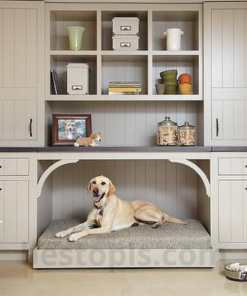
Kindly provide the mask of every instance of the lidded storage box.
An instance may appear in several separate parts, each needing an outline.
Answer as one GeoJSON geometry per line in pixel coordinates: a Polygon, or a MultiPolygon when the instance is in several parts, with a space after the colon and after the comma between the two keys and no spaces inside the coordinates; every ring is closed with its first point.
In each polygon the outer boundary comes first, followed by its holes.
{"type": "Polygon", "coordinates": [[[113,43],[113,49],[116,50],[138,50],[139,48],[139,36],[133,35],[115,35],[112,37],[113,43]]]}
{"type": "Polygon", "coordinates": [[[89,68],[88,64],[82,63],[71,63],[67,65],[67,93],[70,94],[89,94],[89,68]]]}
{"type": "Polygon", "coordinates": [[[184,125],[178,127],[178,137],[179,145],[182,146],[194,146],[195,144],[195,126],[192,125],[191,126],[187,120],[184,124],[184,125]]]}
{"type": "Polygon", "coordinates": [[[159,123],[158,124],[157,143],[158,145],[165,146],[176,146],[177,144],[177,123],[170,120],[170,117],[165,117],[165,120],[159,123]]]}
{"type": "Polygon", "coordinates": [[[139,18],[135,17],[115,17],[112,19],[113,25],[113,34],[116,35],[135,35],[139,34],[139,18]]]}

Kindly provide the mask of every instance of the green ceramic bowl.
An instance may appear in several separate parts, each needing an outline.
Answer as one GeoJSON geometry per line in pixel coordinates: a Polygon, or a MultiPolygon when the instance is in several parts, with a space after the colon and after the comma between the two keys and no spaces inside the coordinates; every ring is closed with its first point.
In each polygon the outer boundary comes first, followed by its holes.
{"type": "Polygon", "coordinates": [[[177,70],[166,70],[168,71],[164,71],[160,73],[160,77],[161,77],[163,81],[176,81],[177,79],[177,70]]]}

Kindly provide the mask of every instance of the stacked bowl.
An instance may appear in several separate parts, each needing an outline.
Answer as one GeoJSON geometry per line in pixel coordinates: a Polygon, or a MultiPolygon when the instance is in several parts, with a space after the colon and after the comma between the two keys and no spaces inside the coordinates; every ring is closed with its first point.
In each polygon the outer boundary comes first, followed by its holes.
{"type": "Polygon", "coordinates": [[[168,70],[160,72],[160,76],[162,80],[165,85],[165,94],[169,94],[174,95],[172,94],[177,94],[178,85],[177,78],[177,70],[168,70]]]}
{"type": "Polygon", "coordinates": [[[192,94],[192,90],[191,77],[188,73],[185,73],[180,75],[178,81],[179,79],[179,93],[182,94],[186,94],[184,95],[188,94],[186,95],[192,94]]]}

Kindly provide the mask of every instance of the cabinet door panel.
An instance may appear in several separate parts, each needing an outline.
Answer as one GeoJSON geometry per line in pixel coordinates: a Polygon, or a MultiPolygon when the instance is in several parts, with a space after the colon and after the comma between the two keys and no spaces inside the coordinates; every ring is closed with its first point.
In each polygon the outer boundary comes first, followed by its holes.
{"type": "Polygon", "coordinates": [[[247,194],[246,195],[247,189],[246,182],[242,181],[219,181],[219,243],[243,243],[247,242],[247,221],[246,217],[247,204],[246,200],[247,194]]]}
{"type": "Polygon", "coordinates": [[[16,242],[17,232],[17,206],[16,199],[17,197],[16,182],[10,181],[5,181],[4,196],[4,200],[5,204],[4,208],[5,214],[5,234],[4,241],[7,243],[14,243],[16,242]]]}
{"type": "Polygon", "coordinates": [[[231,234],[231,218],[230,220],[231,214],[231,197],[230,182],[219,182],[219,242],[230,242],[232,241],[231,234]]]}
{"type": "Polygon", "coordinates": [[[4,83],[4,87],[14,87],[14,79],[13,75],[15,72],[15,62],[14,58],[15,52],[15,42],[14,38],[15,34],[15,26],[14,28],[15,20],[15,11],[12,9],[4,9],[3,12],[2,26],[3,34],[3,72],[4,74],[3,79],[4,83]]]}
{"type": "Polygon", "coordinates": [[[3,189],[0,193],[0,204],[3,203],[3,207],[0,211],[0,216],[2,212],[3,218],[2,228],[3,226],[3,232],[0,238],[2,243],[28,243],[28,181],[2,181],[2,185],[3,189]]]}
{"type": "Polygon", "coordinates": [[[45,46],[44,37],[44,3],[36,1],[0,1],[0,85],[0,146],[18,146],[39,146],[44,144],[44,120],[43,116],[44,109],[43,102],[45,97],[44,94],[44,61],[45,57],[44,52],[45,46]],[[30,134],[30,121],[32,126],[32,131],[30,134]],[[37,110],[39,110],[39,118],[37,115],[37,110]]]}
{"type": "Polygon", "coordinates": [[[3,140],[37,140],[37,112],[36,107],[37,109],[37,104],[35,100],[25,100],[9,101],[7,100],[3,102],[3,112],[4,116],[0,120],[0,127],[3,126],[3,140]],[[31,128],[30,126],[31,123],[31,128]]]}
{"type": "Polygon", "coordinates": [[[234,140],[241,140],[245,141],[247,138],[247,122],[246,118],[247,106],[247,100],[214,100],[212,103],[212,140],[230,140],[234,145],[234,140]],[[217,129],[219,130],[217,134],[217,129]],[[217,127],[218,123],[218,129],[217,127]]]}
{"type": "Polygon", "coordinates": [[[245,55],[244,57],[245,49],[245,39],[247,36],[247,32],[245,32],[245,11],[243,10],[234,10],[234,87],[244,87],[245,85],[244,81],[245,79],[245,71],[244,67],[245,65],[243,61],[245,60],[245,55]]]}
{"type": "Polygon", "coordinates": [[[4,182],[2,181],[0,181],[0,243],[2,243],[4,242],[5,228],[5,221],[4,204],[4,182]]]}

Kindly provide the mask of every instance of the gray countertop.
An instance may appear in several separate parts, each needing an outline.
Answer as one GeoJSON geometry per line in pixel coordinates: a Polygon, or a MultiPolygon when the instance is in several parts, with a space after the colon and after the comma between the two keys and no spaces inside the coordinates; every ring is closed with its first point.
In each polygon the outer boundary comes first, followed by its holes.
{"type": "Polygon", "coordinates": [[[159,146],[137,147],[79,147],[79,148],[72,146],[49,146],[47,147],[0,147],[0,152],[247,152],[247,147],[219,147],[203,146],[185,147],[159,146]]]}

